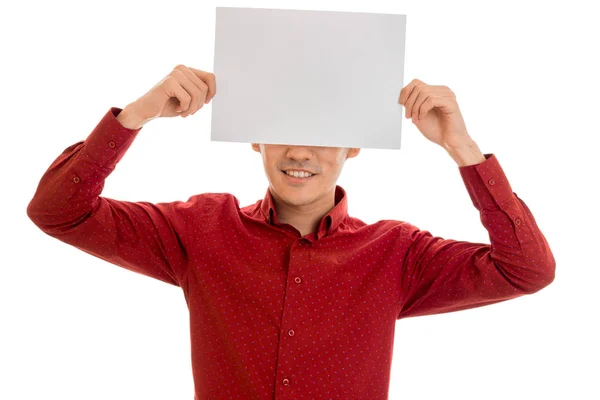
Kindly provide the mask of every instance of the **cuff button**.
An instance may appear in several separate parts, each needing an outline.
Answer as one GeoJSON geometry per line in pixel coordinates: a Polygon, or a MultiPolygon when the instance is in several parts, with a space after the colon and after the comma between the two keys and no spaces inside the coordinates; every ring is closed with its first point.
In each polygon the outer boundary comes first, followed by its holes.
{"type": "Polygon", "coordinates": [[[520,218],[516,218],[515,220],[515,224],[518,225],[522,224],[521,223],[521,222],[520,218]]]}
{"type": "Polygon", "coordinates": [[[493,185],[491,186],[495,185],[495,181],[493,178],[488,181],[489,185],[493,185]]]}
{"type": "Polygon", "coordinates": [[[108,144],[109,147],[111,148],[115,148],[116,145],[114,141],[110,141],[108,144]]]}
{"type": "Polygon", "coordinates": [[[80,182],[80,178],[76,176],[74,177],[72,178],[74,179],[72,179],[74,183],[78,183],[80,182]]]}

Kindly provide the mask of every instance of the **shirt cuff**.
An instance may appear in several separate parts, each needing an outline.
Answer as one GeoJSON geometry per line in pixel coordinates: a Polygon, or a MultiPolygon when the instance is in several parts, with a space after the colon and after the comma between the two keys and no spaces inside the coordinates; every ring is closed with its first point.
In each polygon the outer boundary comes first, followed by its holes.
{"type": "Polygon", "coordinates": [[[116,118],[122,110],[121,108],[111,107],[87,138],[82,150],[84,157],[97,164],[110,168],[114,168],[116,164],[120,161],[141,129],[134,130],[124,127],[116,118]]]}
{"type": "Polygon", "coordinates": [[[494,154],[484,154],[486,160],[478,164],[460,167],[459,170],[473,204],[479,210],[492,210],[502,208],[505,203],[513,199],[513,191],[503,170],[494,154]]]}

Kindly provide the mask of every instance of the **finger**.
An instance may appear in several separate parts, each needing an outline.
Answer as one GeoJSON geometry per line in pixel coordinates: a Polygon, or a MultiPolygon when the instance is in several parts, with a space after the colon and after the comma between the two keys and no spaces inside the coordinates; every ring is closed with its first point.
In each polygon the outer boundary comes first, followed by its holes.
{"type": "Polygon", "coordinates": [[[190,96],[191,100],[188,108],[182,111],[181,116],[186,117],[192,113],[197,110],[198,105],[201,101],[203,103],[206,94],[199,88],[188,78],[185,75],[182,71],[178,69],[173,69],[172,75],[177,81],[180,85],[190,96]]]}
{"type": "Polygon", "coordinates": [[[405,105],[406,101],[410,95],[415,86],[419,84],[423,84],[425,83],[417,79],[413,79],[410,83],[403,88],[400,93],[399,103],[403,105],[405,105]]]}
{"type": "Polygon", "coordinates": [[[166,92],[169,97],[175,97],[180,103],[178,112],[184,112],[189,108],[191,101],[191,97],[189,93],[183,88],[177,79],[170,75],[165,81],[165,86],[166,92]]]}
{"type": "Polygon", "coordinates": [[[411,118],[412,114],[412,108],[419,94],[426,86],[427,85],[421,84],[416,84],[413,88],[408,97],[405,104],[405,110],[406,118],[411,118]]]}
{"type": "Polygon", "coordinates": [[[424,88],[418,92],[410,110],[410,116],[415,118],[419,118],[418,117],[419,108],[425,99],[432,95],[432,94],[428,88],[424,88]]]}
{"type": "Polygon", "coordinates": [[[417,120],[418,121],[425,117],[428,112],[434,107],[434,99],[432,95],[428,95],[419,103],[419,107],[415,110],[415,114],[414,114],[417,120]]]}
{"type": "Polygon", "coordinates": [[[399,103],[403,105],[405,105],[407,99],[415,85],[417,79],[413,79],[412,81],[401,90],[399,98],[399,103]]]}
{"type": "Polygon", "coordinates": [[[423,101],[429,96],[448,97],[452,97],[453,93],[445,86],[433,85],[418,85],[418,93],[413,92],[416,97],[410,109],[406,110],[411,112],[410,113],[407,118],[413,117],[418,120],[419,118],[419,112],[418,110],[423,101]]]}
{"type": "Polygon", "coordinates": [[[422,102],[417,113],[418,114],[414,114],[420,119],[424,118],[429,111],[436,107],[440,108],[442,110],[450,110],[452,104],[453,98],[449,97],[441,97],[433,95],[430,95],[422,102]]]}
{"type": "Polygon", "coordinates": [[[203,81],[187,67],[183,65],[179,65],[175,68],[182,72],[196,87],[200,91],[197,96],[192,102],[192,107],[191,114],[195,113],[199,109],[205,104],[208,88],[207,84],[203,81]]]}
{"type": "Polygon", "coordinates": [[[216,94],[216,77],[214,73],[199,70],[189,67],[189,69],[207,84],[209,89],[208,93],[206,97],[206,103],[210,102],[216,94]]]}

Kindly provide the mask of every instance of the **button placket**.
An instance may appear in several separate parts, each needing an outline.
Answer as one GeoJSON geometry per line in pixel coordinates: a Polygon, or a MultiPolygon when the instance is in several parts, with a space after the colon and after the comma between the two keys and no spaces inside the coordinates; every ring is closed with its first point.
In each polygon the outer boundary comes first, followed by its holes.
{"type": "MultiPolygon", "coordinates": [[[[292,316],[293,311],[289,309],[284,304],[284,315],[282,321],[282,330],[287,329],[287,334],[290,339],[294,337],[296,333],[294,329],[288,329],[284,325],[293,326],[295,322],[292,316]]],[[[294,276],[294,270],[296,269],[297,262],[290,264],[289,278],[289,282],[293,282],[296,284],[300,284],[304,280],[299,276],[294,276]]],[[[301,253],[307,251],[307,243],[304,242],[304,239],[300,239],[297,243],[298,247],[292,246],[292,253],[299,252],[301,253]]],[[[288,285],[289,292],[286,298],[286,302],[291,300],[291,304],[294,304],[293,297],[300,295],[300,292],[295,292],[296,288],[288,285]]],[[[290,350],[289,343],[285,345],[286,340],[282,340],[281,345],[284,353],[280,353],[280,360],[286,357],[286,355],[290,350]]],[[[284,386],[290,386],[290,380],[287,378],[282,378],[281,384],[284,386]]],[[[297,260],[292,254],[290,261],[297,260]]],[[[288,373],[291,371],[280,371],[284,373],[288,373]]],[[[301,268],[300,270],[296,272],[302,272],[301,268]]]]}

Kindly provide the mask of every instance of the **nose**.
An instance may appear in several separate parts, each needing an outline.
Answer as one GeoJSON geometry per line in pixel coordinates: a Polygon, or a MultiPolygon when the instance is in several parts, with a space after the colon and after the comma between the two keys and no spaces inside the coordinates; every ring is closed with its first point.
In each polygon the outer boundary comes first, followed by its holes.
{"type": "Polygon", "coordinates": [[[299,146],[293,145],[295,146],[289,146],[285,155],[289,158],[294,159],[300,161],[313,159],[314,155],[314,149],[309,146],[299,146]]]}

